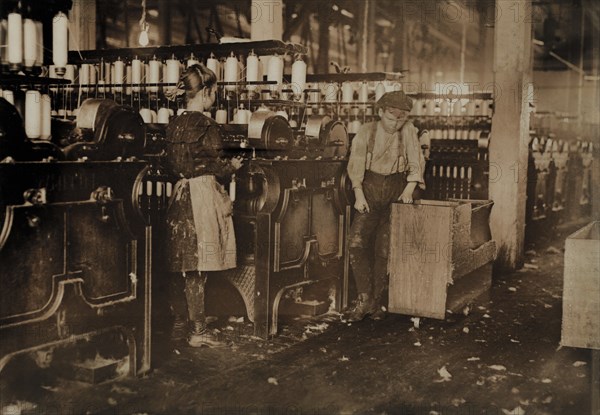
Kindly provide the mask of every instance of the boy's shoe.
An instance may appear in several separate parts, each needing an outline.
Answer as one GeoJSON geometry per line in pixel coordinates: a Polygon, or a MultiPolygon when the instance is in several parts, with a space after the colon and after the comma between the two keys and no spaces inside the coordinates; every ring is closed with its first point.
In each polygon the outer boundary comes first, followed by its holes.
{"type": "Polygon", "coordinates": [[[369,317],[373,320],[379,321],[385,319],[385,318],[387,314],[385,309],[383,306],[379,306],[373,313],[371,313],[369,317]]]}

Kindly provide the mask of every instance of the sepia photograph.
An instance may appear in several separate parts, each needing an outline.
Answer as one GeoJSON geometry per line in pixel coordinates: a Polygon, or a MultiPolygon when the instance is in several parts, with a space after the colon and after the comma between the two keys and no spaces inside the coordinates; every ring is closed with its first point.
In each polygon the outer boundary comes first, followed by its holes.
{"type": "Polygon", "coordinates": [[[0,0],[0,415],[600,415],[600,2],[596,0],[0,0]]]}

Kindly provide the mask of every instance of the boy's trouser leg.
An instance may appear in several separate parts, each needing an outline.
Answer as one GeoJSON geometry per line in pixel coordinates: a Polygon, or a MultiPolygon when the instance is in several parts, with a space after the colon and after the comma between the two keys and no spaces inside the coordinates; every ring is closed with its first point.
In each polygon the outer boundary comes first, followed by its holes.
{"type": "Polygon", "coordinates": [[[360,213],[356,212],[349,234],[349,249],[350,261],[358,294],[365,293],[372,296],[372,286],[371,279],[373,274],[372,261],[372,243],[379,219],[378,212],[373,212],[360,213]]]}

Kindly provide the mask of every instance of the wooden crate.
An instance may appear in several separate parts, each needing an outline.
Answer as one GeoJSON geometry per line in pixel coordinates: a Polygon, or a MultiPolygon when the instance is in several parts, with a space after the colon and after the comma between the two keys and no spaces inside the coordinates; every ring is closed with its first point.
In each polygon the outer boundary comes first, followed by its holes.
{"type": "Polygon", "coordinates": [[[412,204],[394,203],[391,210],[390,251],[388,270],[390,275],[389,290],[389,312],[442,319],[448,310],[455,312],[489,289],[491,285],[491,261],[495,258],[496,250],[495,242],[491,240],[488,220],[493,201],[465,201],[461,200],[445,201],[422,200],[412,204]]]}
{"type": "Polygon", "coordinates": [[[596,349],[600,349],[600,221],[595,221],[569,236],[565,241],[563,307],[561,345],[566,346],[596,349]]]}

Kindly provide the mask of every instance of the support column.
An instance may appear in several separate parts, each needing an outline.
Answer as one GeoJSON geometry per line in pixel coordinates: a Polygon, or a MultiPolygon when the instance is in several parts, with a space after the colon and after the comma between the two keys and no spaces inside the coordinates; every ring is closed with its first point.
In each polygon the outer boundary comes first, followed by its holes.
{"type": "Polygon", "coordinates": [[[360,18],[360,31],[361,37],[359,47],[359,52],[360,72],[365,72],[374,71],[376,66],[376,56],[375,22],[376,0],[364,0],[364,2],[360,18]]]}
{"type": "Polygon", "coordinates": [[[406,38],[406,26],[404,18],[403,7],[397,7],[394,19],[394,32],[395,34],[393,47],[392,51],[393,55],[393,60],[392,71],[397,71],[408,68],[408,65],[406,64],[404,59],[406,54],[405,52],[406,38]]]}
{"type": "Polygon", "coordinates": [[[169,2],[165,0],[160,0],[158,4],[159,12],[159,39],[158,43],[161,45],[171,45],[171,8],[174,6],[169,2]]]}
{"type": "MultiPolygon", "coordinates": [[[[592,103],[592,112],[597,115],[589,117],[586,121],[592,124],[589,133],[593,143],[592,177],[590,186],[592,209],[592,220],[600,220],[600,128],[598,115],[600,107],[600,82],[594,82],[592,87],[594,91],[592,103]]],[[[598,25],[592,23],[591,28],[592,33],[591,37],[592,41],[592,74],[598,74],[600,71],[600,30],[598,25]]],[[[593,10],[593,0],[586,0],[584,3],[584,8],[593,10]]],[[[600,402],[600,389],[599,392],[598,402],[600,402]]]]}
{"type": "Polygon", "coordinates": [[[253,41],[268,40],[282,40],[283,30],[283,0],[252,0],[251,5],[251,38],[253,41]]]}
{"type": "Polygon", "coordinates": [[[87,50],[96,49],[96,0],[73,0],[73,4],[69,14],[69,50],[87,50]]]}
{"type": "Polygon", "coordinates": [[[492,236],[498,245],[498,254],[495,264],[495,271],[510,271],[521,267],[523,263],[526,191],[529,131],[529,93],[532,70],[532,32],[531,23],[525,11],[531,10],[531,0],[496,0],[497,14],[495,24],[494,53],[494,69],[495,103],[489,152],[490,167],[489,182],[489,195],[495,204],[491,214],[491,224],[492,236]]]}
{"type": "Polygon", "coordinates": [[[330,47],[329,36],[329,26],[331,19],[331,4],[328,2],[319,3],[318,9],[319,29],[319,53],[316,68],[316,72],[321,73],[329,73],[329,51],[330,47]]]}

